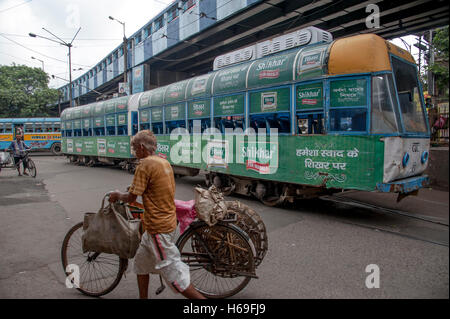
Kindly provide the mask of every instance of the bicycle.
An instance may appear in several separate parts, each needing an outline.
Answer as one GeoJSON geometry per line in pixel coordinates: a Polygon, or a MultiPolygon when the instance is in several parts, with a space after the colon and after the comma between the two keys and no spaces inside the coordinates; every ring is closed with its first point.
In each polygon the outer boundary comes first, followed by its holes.
{"type": "MultiPolygon", "coordinates": [[[[266,232],[264,224],[257,214],[247,206],[233,202],[226,202],[230,209],[225,219],[210,227],[202,221],[195,218],[178,238],[176,244],[180,252],[182,261],[190,267],[191,282],[195,288],[207,298],[224,298],[232,296],[244,289],[252,278],[256,278],[256,268],[262,261],[268,248],[266,232]],[[254,235],[258,232],[263,231],[263,235],[254,235]]],[[[67,277],[69,274],[66,267],[70,264],[79,265],[80,283],[77,289],[85,295],[99,297],[111,292],[119,283],[128,266],[128,260],[115,255],[92,252],[82,254],[82,243],[83,221],[72,227],[65,236],[61,250],[62,265],[67,277]]],[[[143,205],[137,202],[128,204],[131,214],[136,218],[141,218],[143,211],[143,205]]],[[[193,201],[184,202],[176,200],[177,212],[188,210],[195,210],[193,201]]],[[[161,286],[156,290],[156,294],[160,294],[165,287],[161,278],[161,286]]]]}
{"type": "Polygon", "coordinates": [[[25,161],[29,172],[29,176],[35,178],[37,174],[37,170],[33,160],[29,158],[29,154],[26,150],[24,157],[20,159],[18,163],[16,165],[14,162],[13,157],[11,157],[10,153],[12,152],[9,150],[5,150],[5,152],[0,152],[0,173],[2,168],[10,168],[15,169],[19,168],[21,164],[25,161]]]}

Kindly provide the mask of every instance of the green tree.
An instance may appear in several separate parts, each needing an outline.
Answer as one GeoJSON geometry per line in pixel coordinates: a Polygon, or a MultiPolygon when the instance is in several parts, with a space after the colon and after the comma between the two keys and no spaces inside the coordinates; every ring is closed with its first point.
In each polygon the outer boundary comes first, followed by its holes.
{"type": "Polygon", "coordinates": [[[432,47],[434,51],[435,55],[435,62],[430,66],[430,70],[436,75],[436,82],[439,89],[444,92],[448,91],[449,75],[449,30],[448,26],[437,30],[432,40],[432,47]]]}
{"type": "Polygon", "coordinates": [[[0,66],[0,117],[34,117],[59,116],[52,105],[55,105],[59,94],[58,90],[48,88],[49,78],[47,74],[39,68],[33,68],[22,65],[17,65],[13,64],[12,66],[0,66]]]}

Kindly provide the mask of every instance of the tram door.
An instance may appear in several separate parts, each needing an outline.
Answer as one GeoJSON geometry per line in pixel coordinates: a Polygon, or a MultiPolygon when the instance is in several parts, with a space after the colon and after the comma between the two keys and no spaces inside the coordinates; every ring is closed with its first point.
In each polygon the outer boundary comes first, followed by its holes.
{"type": "Polygon", "coordinates": [[[132,124],[132,136],[136,135],[139,130],[138,113],[137,111],[133,111],[131,112],[132,124]]]}

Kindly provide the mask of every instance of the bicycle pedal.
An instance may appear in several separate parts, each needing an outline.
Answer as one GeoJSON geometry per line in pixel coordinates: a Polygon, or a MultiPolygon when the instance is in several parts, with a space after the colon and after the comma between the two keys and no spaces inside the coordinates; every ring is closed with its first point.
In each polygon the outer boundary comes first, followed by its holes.
{"type": "Polygon", "coordinates": [[[163,292],[166,287],[164,286],[166,285],[163,285],[161,286],[157,289],[155,293],[157,294],[155,295],[158,295],[163,292]]]}

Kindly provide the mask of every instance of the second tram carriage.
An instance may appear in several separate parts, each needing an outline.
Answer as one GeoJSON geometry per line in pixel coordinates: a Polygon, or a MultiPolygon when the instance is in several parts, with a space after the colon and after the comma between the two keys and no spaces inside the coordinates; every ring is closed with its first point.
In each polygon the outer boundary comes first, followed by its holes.
{"type": "Polygon", "coordinates": [[[255,196],[267,205],[274,205],[297,198],[306,198],[345,189],[402,193],[408,194],[428,185],[428,177],[423,174],[428,164],[430,134],[420,84],[414,59],[409,53],[376,35],[364,34],[300,47],[222,68],[207,74],[134,95],[64,110],[61,117],[63,133],[63,153],[75,161],[91,164],[99,161],[119,164],[131,170],[136,163],[130,149],[130,139],[138,130],[150,129],[157,135],[158,143],[157,155],[167,158],[173,166],[176,175],[197,175],[201,169],[206,171],[207,184],[214,183],[225,191],[255,196]],[[256,131],[266,129],[270,134],[262,136],[249,133],[250,128],[256,131]],[[217,129],[215,135],[206,134],[209,127],[217,129]],[[178,134],[171,138],[172,129],[179,129],[178,134]],[[275,128],[279,131],[276,136],[269,130],[275,128]]]}

